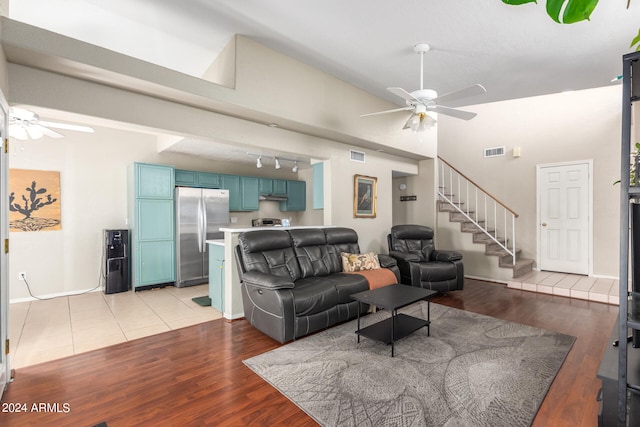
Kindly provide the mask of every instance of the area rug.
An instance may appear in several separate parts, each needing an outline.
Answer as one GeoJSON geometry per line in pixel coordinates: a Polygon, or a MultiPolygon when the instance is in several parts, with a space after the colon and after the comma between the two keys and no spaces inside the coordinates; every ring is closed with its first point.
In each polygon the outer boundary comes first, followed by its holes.
{"type": "MultiPolygon", "coordinates": [[[[390,356],[390,346],[363,337],[357,344],[355,320],[299,340],[244,361],[246,365],[272,385],[323,426],[492,426],[530,426],[554,378],[575,341],[574,337],[431,303],[430,337],[425,327],[395,343],[395,358],[390,356]]],[[[398,311],[426,319],[427,302],[420,302],[398,311]]],[[[388,312],[380,311],[361,318],[361,325],[365,326],[389,316],[388,312]]]]}

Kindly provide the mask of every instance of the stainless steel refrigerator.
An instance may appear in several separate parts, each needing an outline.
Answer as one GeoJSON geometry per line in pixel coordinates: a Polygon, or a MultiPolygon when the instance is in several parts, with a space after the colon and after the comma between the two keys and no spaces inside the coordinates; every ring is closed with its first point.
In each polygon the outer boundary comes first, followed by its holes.
{"type": "Polygon", "coordinates": [[[208,282],[208,247],[207,240],[222,239],[225,234],[218,229],[229,225],[229,191],[225,190],[176,187],[175,191],[176,209],[176,254],[177,258],[176,287],[184,287],[208,282]]]}

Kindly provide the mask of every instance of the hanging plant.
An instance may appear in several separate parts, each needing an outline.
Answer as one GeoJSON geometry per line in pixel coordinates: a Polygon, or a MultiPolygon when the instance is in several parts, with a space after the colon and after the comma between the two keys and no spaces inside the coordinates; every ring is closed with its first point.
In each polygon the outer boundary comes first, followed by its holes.
{"type": "MultiPolygon", "coordinates": [[[[570,24],[589,19],[592,13],[598,4],[598,0],[547,0],[546,5],[546,9],[547,13],[555,22],[563,24],[570,24]]],[[[502,0],[504,4],[515,5],[520,5],[528,3],[537,3],[537,0],[502,0]]],[[[640,29],[637,36],[631,42],[630,47],[636,46],[636,51],[640,51],[640,29]]],[[[627,0],[627,10],[629,7],[631,0],[627,0]]]]}

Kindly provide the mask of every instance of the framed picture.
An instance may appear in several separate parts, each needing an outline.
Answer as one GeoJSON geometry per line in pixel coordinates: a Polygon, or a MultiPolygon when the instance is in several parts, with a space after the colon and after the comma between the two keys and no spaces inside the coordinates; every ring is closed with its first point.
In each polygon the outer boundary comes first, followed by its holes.
{"type": "Polygon", "coordinates": [[[358,175],[354,175],[354,217],[359,218],[376,218],[377,187],[377,178],[368,176],[358,175]]]}

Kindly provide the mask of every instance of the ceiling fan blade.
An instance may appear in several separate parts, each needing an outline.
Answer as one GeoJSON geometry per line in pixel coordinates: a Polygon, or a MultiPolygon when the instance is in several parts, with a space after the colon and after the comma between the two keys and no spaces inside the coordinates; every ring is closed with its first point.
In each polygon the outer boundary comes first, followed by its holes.
{"type": "MultiPolygon", "coordinates": [[[[35,127],[39,128],[39,129],[43,135],[45,135],[49,137],[58,139],[59,138],[63,138],[63,135],[59,133],[47,128],[48,127],[37,125],[33,125],[29,127],[35,127]]],[[[35,139],[37,138],[32,138],[35,139]]]]}
{"type": "Polygon", "coordinates": [[[401,88],[397,87],[391,87],[387,88],[387,90],[392,93],[408,101],[415,102],[419,102],[421,101],[416,98],[412,95],[412,94],[401,88]]]}
{"type": "Polygon", "coordinates": [[[439,103],[446,103],[460,99],[468,97],[480,95],[486,93],[486,89],[480,84],[476,84],[471,86],[442,95],[433,100],[439,103]]]}
{"type": "Polygon", "coordinates": [[[76,131],[90,133],[94,133],[94,129],[90,127],[86,126],[67,124],[54,122],[42,121],[42,120],[38,123],[43,126],[52,128],[76,131]]]}
{"type": "Polygon", "coordinates": [[[431,111],[442,114],[465,120],[469,120],[475,117],[477,113],[470,112],[442,106],[434,106],[432,107],[428,107],[428,110],[431,111]]]}
{"type": "Polygon", "coordinates": [[[369,116],[378,115],[396,112],[403,111],[411,110],[415,107],[409,106],[401,108],[400,108],[371,113],[361,115],[360,117],[364,117],[369,116]]]}

